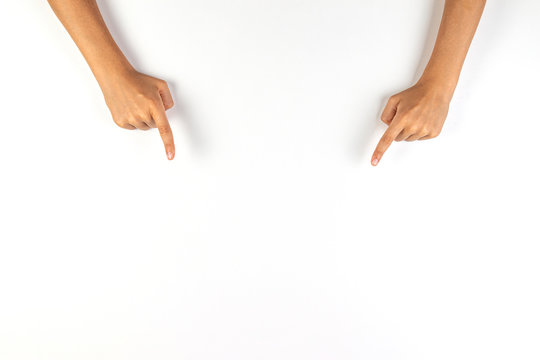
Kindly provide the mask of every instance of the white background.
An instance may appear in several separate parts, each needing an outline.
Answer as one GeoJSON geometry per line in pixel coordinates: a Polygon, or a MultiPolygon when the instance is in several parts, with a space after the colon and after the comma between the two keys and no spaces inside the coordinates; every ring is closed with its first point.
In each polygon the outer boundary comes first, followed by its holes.
{"type": "Polygon", "coordinates": [[[104,0],[99,2],[114,35],[137,69],[169,81],[177,105],[169,114],[176,140],[177,158],[168,163],[157,132],[129,132],[115,126],[89,68],[45,1],[10,1],[0,5],[2,128],[0,132],[0,358],[7,360],[161,359],[166,360],[339,359],[540,359],[540,256],[538,147],[539,129],[540,2],[533,0],[490,0],[468,58],[442,136],[432,141],[393,144],[377,169],[369,164],[371,153],[386,126],[377,119],[388,96],[413,84],[426,62],[436,34],[443,1],[411,0],[274,0],[270,1],[166,0],[104,0]]]}

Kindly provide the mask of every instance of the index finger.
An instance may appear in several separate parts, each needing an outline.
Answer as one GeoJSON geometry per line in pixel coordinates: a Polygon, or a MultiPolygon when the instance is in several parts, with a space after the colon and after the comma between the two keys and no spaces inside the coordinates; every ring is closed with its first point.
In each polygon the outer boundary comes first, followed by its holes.
{"type": "Polygon", "coordinates": [[[375,166],[377,165],[386,151],[390,146],[401,131],[402,129],[398,121],[394,121],[397,119],[394,120],[387,129],[381,138],[373,154],[371,162],[372,165],[375,166]]]}
{"type": "Polygon", "coordinates": [[[163,105],[160,100],[159,105],[156,106],[152,115],[157,127],[165,147],[166,153],[169,160],[173,160],[175,153],[175,148],[173,136],[172,131],[170,127],[169,122],[165,113],[165,109],[163,105]]]}

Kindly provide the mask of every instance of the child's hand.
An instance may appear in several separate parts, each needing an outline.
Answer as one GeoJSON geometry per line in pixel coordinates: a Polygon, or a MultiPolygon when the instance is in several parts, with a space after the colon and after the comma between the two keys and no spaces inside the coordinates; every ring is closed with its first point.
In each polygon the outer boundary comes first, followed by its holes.
{"type": "Polygon", "coordinates": [[[443,91],[439,91],[436,87],[425,84],[418,84],[410,88],[391,97],[390,98],[381,116],[381,120],[389,126],[379,142],[372,157],[371,162],[373,166],[377,165],[385,152],[394,141],[400,141],[404,140],[408,141],[423,140],[434,138],[440,134],[448,113],[450,98],[443,91]]]}
{"type": "Polygon", "coordinates": [[[124,73],[119,74],[113,79],[108,79],[106,84],[101,86],[104,94],[105,100],[111,112],[114,122],[119,126],[125,129],[134,129],[147,130],[157,127],[163,141],[168,159],[170,160],[174,159],[175,149],[172,132],[165,111],[171,108],[174,104],[170,91],[166,82],[156,78],[134,71],[124,73]]]}

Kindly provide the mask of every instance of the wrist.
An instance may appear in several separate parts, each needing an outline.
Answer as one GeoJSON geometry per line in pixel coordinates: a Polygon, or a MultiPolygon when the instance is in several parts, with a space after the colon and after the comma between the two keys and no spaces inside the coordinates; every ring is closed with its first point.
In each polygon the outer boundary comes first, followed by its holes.
{"type": "Polygon", "coordinates": [[[456,82],[445,79],[432,77],[424,75],[417,81],[416,85],[422,87],[435,96],[447,102],[450,102],[453,96],[455,90],[456,82]]]}
{"type": "Polygon", "coordinates": [[[117,61],[112,61],[97,65],[92,67],[92,71],[96,79],[101,87],[109,87],[114,84],[123,81],[134,74],[136,71],[132,65],[125,59],[121,59],[117,61]]]}

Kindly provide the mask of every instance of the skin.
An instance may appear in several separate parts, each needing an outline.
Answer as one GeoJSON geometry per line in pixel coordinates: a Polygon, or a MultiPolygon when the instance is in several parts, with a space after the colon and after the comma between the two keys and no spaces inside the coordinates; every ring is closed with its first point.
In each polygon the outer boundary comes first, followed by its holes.
{"type": "MultiPolygon", "coordinates": [[[[175,153],[174,140],[166,113],[174,104],[170,91],[165,81],[140,73],[134,69],[115,42],[105,23],[95,0],[48,0],[53,10],[80,50],[98,82],[114,121],[120,127],[131,130],[135,129],[146,130],[157,127],[165,147],[166,154],[169,160],[173,160],[175,153]]],[[[411,141],[431,139],[439,135],[446,119],[451,99],[457,85],[463,64],[485,6],[486,0],[446,0],[442,19],[434,50],[423,74],[414,86],[390,97],[381,117],[382,121],[388,125],[373,154],[371,161],[373,167],[377,165],[388,148],[395,141],[411,141]]]]}
{"type": "Polygon", "coordinates": [[[102,91],[115,123],[122,128],[130,130],[136,129],[147,130],[157,127],[161,136],[168,160],[173,160],[175,153],[175,149],[173,135],[165,112],[174,105],[170,91],[165,81],[141,73],[135,70],[114,41],[102,17],[95,0],[47,0],[52,8],[80,50],[90,67],[102,91]]]}
{"type": "Polygon", "coordinates": [[[373,166],[377,165],[388,148],[395,141],[411,141],[432,139],[440,134],[448,113],[450,102],[458,82],[462,67],[485,6],[487,0],[446,0],[443,15],[436,42],[430,59],[421,77],[414,86],[390,97],[380,119],[389,126],[379,142],[370,161],[373,166]]]}

